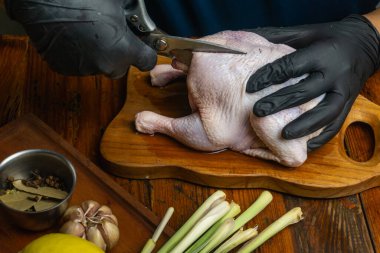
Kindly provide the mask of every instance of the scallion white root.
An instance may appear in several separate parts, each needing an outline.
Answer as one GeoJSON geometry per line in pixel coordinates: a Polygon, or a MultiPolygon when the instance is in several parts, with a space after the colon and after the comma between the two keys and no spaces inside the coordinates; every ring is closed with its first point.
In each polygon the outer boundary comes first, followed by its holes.
{"type": "Polygon", "coordinates": [[[250,241],[245,244],[238,252],[239,253],[248,253],[253,251],[269,239],[289,225],[294,224],[298,222],[303,219],[301,207],[297,207],[292,209],[270,225],[257,236],[250,241]]]}
{"type": "Polygon", "coordinates": [[[200,219],[194,226],[185,236],[170,252],[173,253],[182,253],[193,243],[208,229],[216,222],[228,212],[230,208],[230,204],[225,200],[214,207],[205,214],[205,216],[200,219]]]}
{"type": "Polygon", "coordinates": [[[230,204],[230,209],[227,214],[226,214],[217,222],[205,233],[189,248],[184,252],[187,253],[198,253],[208,244],[210,239],[213,235],[218,229],[224,221],[230,218],[233,218],[241,212],[241,209],[239,205],[232,201],[230,204]]]}
{"type": "Polygon", "coordinates": [[[146,243],[143,248],[141,252],[142,253],[149,253],[153,252],[154,249],[156,245],[156,242],[153,241],[151,237],[146,243]]]}
{"type": "Polygon", "coordinates": [[[173,249],[192,228],[197,221],[213,206],[217,203],[219,203],[225,200],[226,196],[224,192],[219,190],[214,193],[200,206],[186,222],[159,250],[158,253],[166,253],[173,249]]]}
{"type": "Polygon", "coordinates": [[[234,223],[235,223],[233,218],[229,218],[222,223],[210,239],[208,244],[201,250],[201,253],[208,253],[212,251],[214,249],[226,239],[234,227],[234,223]]]}
{"type": "Polygon", "coordinates": [[[167,224],[174,212],[174,208],[172,207],[170,207],[167,211],[157,228],[154,233],[152,237],[148,240],[143,249],[141,252],[142,253],[151,253],[155,247],[156,244],[159,238],[159,237],[166,226],[167,224]]]}
{"type": "Polygon", "coordinates": [[[257,225],[256,227],[243,230],[242,228],[236,232],[233,236],[217,248],[214,252],[215,253],[225,253],[229,252],[240,245],[255,237],[258,233],[257,225]]]}

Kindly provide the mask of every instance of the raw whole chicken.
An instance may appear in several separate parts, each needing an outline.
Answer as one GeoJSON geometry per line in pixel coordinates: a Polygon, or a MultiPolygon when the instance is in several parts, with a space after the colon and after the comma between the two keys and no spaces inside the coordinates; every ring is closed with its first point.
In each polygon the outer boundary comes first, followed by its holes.
{"type": "Polygon", "coordinates": [[[140,133],[153,134],[157,132],[168,135],[188,146],[201,151],[215,151],[229,149],[251,156],[274,161],[289,167],[297,167],[304,163],[307,158],[307,140],[319,134],[321,130],[299,139],[287,140],[282,138],[281,133],[284,126],[320,102],[323,96],[314,99],[298,107],[287,109],[266,117],[257,117],[252,113],[253,104],[261,98],[282,88],[296,83],[305,76],[290,80],[285,83],[271,86],[263,90],[250,94],[245,92],[247,79],[260,67],[294,51],[294,49],[282,44],[274,44],[269,42],[264,38],[253,33],[240,31],[227,31],[201,38],[205,40],[245,51],[246,55],[217,53],[194,53],[189,67],[174,59],[171,65],[158,65],[151,72],[152,86],[163,86],[181,76],[187,75],[188,97],[193,114],[180,118],[171,118],[147,111],[137,113],[135,121],[136,128],[140,133]]]}

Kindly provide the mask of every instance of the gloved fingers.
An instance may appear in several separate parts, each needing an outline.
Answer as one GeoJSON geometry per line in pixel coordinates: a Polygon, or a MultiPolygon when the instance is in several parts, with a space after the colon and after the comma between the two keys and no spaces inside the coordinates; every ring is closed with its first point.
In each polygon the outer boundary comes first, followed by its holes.
{"type": "Polygon", "coordinates": [[[273,62],[266,65],[259,69],[248,79],[246,89],[247,93],[252,93],[263,89],[274,84],[279,84],[283,83],[291,78],[302,76],[304,74],[313,72],[315,65],[311,59],[314,59],[309,56],[311,49],[306,50],[300,49],[300,50],[284,56],[278,59],[273,62]]]}
{"type": "Polygon", "coordinates": [[[323,89],[325,81],[321,73],[316,72],[311,74],[306,78],[302,80],[298,83],[281,89],[261,99],[255,103],[253,110],[256,116],[263,117],[277,112],[282,110],[301,105],[318,96],[326,92],[327,91],[323,89]]]}
{"type": "Polygon", "coordinates": [[[129,42],[130,40],[128,51],[130,52],[130,56],[133,61],[132,60],[132,65],[136,66],[139,70],[143,71],[147,71],[152,69],[155,65],[157,60],[157,54],[155,50],[148,46],[141,40],[132,32],[128,31],[127,35],[129,42]]]}
{"type": "Polygon", "coordinates": [[[155,66],[157,58],[156,52],[151,48],[145,44],[139,39],[135,36],[131,30],[127,30],[125,34],[122,35],[121,39],[119,39],[110,46],[111,50],[107,51],[102,51],[102,57],[96,57],[100,72],[114,79],[119,78],[125,75],[130,65],[136,66],[138,68],[142,71],[146,71],[151,69],[155,66]]]}
{"type": "Polygon", "coordinates": [[[317,106],[310,110],[304,113],[296,119],[287,125],[283,128],[282,133],[283,138],[288,139],[293,139],[302,137],[310,134],[328,125],[336,119],[341,114],[344,109],[346,101],[341,94],[335,93],[328,93],[325,97],[317,106]]]}
{"type": "Polygon", "coordinates": [[[307,146],[308,152],[312,151],[320,147],[326,143],[330,140],[338,133],[346,118],[349,112],[350,106],[346,106],[341,114],[331,123],[317,136],[311,139],[307,142],[307,146]]]}
{"type": "Polygon", "coordinates": [[[288,45],[295,48],[299,48],[304,45],[307,38],[311,31],[304,26],[294,26],[292,27],[267,27],[245,30],[257,34],[265,38],[269,41],[277,44],[279,43],[288,45]]]}

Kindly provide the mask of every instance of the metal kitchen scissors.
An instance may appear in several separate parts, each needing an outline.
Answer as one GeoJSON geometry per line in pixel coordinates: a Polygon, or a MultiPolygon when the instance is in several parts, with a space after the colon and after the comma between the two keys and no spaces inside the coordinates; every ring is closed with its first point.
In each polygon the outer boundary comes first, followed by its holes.
{"type": "Polygon", "coordinates": [[[205,41],[168,35],[160,30],[151,19],[147,12],[144,0],[137,0],[133,6],[124,11],[127,18],[127,21],[135,30],[139,32],[140,38],[150,47],[157,51],[157,54],[169,57],[175,57],[185,64],[189,65],[192,57],[192,52],[226,53],[237,54],[245,54],[245,52],[233,49],[228,47],[205,41]]]}

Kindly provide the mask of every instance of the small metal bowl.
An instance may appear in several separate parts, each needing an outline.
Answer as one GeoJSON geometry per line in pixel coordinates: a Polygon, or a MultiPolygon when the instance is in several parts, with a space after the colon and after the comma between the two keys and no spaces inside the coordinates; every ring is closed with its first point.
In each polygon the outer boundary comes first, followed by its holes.
{"type": "Polygon", "coordinates": [[[32,149],[21,151],[10,156],[3,160],[0,165],[0,189],[6,189],[7,181],[8,176],[17,179],[26,179],[30,177],[32,171],[37,169],[41,176],[53,175],[60,178],[65,185],[68,191],[68,196],[51,208],[37,212],[31,212],[16,210],[0,202],[0,207],[9,217],[10,221],[22,228],[29,230],[38,231],[44,230],[51,227],[57,223],[67,208],[76,184],[76,173],[74,168],[70,161],[62,155],[52,151],[40,149],[32,149]]]}

